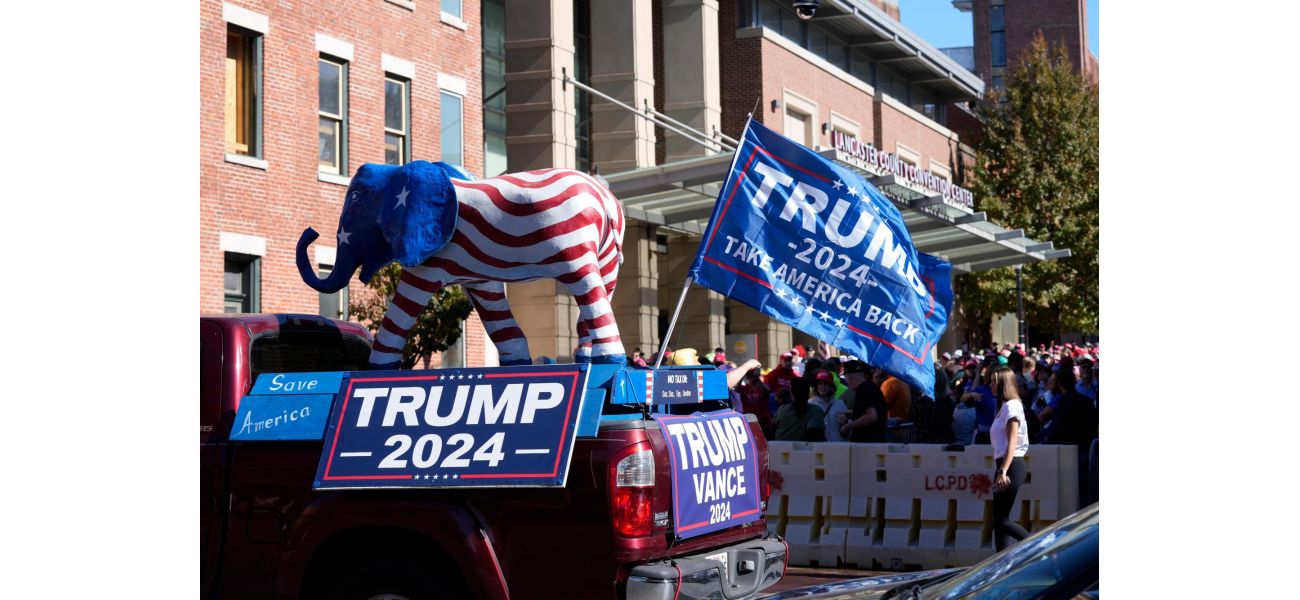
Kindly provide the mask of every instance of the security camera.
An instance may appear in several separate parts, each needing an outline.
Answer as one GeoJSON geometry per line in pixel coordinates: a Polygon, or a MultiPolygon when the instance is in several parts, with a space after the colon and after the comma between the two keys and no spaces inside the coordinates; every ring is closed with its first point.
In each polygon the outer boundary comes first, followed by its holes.
{"type": "Polygon", "coordinates": [[[814,14],[820,3],[820,0],[794,0],[792,3],[798,17],[803,20],[809,20],[813,18],[814,14]]]}

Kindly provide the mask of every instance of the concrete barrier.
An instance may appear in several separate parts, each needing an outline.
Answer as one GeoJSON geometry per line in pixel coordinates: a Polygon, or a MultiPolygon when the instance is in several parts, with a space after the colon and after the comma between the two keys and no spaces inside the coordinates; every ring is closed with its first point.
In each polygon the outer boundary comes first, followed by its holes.
{"type": "Polygon", "coordinates": [[[845,546],[843,529],[832,530],[833,523],[846,521],[849,515],[850,483],[850,443],[769,442],[769,467],[781,473],[781,490],[774,489],[768,505],[768,514],[776,517],[769,522],[787,541],[792,564],[817,565],[834,565],[842,562],[845,546]]]}
{"type": "MultiPolygon", "coordinates": [[[[801,566],[850,566],[879,569],[936,568],[973,564],[993,553],[992,530],[992,489],[993,459],[991,446],[973,446],[958,452],[944,451],[943,445],[780,442],[769,442],[769,468],[778,473],[767,511],[768,523],[790,543],[790,564],[801,566]]],[[[1034,445],[1026,457],[1027,480],[1018,493],[1011,517],[1033,532],[1079,509],[1076,448],[1072,446],[1034,445]]]]}

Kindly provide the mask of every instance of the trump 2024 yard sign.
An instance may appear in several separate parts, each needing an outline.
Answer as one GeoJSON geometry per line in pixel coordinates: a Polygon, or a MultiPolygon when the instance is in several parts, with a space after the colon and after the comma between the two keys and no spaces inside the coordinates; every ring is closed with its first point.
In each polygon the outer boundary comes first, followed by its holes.
{"type": "Polygon", "coordinates": [[[314,485],[314,489],[382,488],[515,487],[564,487],[587,375],[587,365],[557,365],[445,370],[358,372],[343,380],[330,419],[314,485]]]}

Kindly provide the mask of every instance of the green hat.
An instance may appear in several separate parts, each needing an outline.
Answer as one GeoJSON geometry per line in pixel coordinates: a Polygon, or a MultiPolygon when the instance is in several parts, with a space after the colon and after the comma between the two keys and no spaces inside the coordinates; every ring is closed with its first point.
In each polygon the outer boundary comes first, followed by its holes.
{"type": "Polygon", "coordinates": [[[1004,366],[1008,364],[1008,361],[1006,357],[1002,356],[998,356],[997,361],[999,365],[1004,366]]]}

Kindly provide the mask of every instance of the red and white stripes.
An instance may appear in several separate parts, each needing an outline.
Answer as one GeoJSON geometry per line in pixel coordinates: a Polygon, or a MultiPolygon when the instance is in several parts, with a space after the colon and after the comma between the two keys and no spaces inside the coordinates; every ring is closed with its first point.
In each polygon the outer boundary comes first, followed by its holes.
{"type": "Polygon", "coordinates": [[[453,180],[459,205],[457,230],[448,244],[421,265],[405,269],[397,293],[390,303],[370,359],[374,366],[391,366],[399,361],[409,328],[432,294],[446,284],[464,285],[500,355],[502,364],[522,364],[531,361],[525,339],[510,310],[502,283],[551,278],[559,280],[577,300],[580,311],[578,331],[581,341],[578,359],[610,357],[624,353],[610,303],[616,285],[625,223],[620,204],[605,187],[588,175],[567,169],[545,169],[473,181],[453,180]]]}

